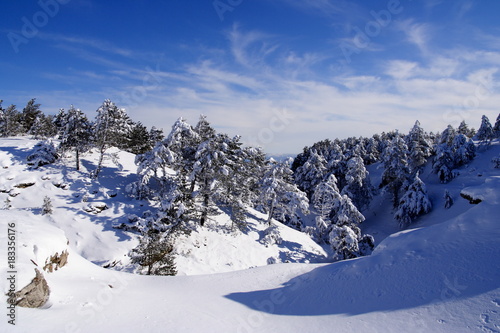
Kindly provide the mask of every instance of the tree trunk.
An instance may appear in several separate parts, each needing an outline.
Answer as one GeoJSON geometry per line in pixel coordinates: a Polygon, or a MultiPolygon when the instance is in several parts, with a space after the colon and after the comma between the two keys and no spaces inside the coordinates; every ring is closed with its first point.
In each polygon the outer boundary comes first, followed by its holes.
{"type": "Polygon", "coordinates": [[[203,197],[203,202],[202,215],[200,219],[200,225],[203,226],[208,216],[209,194],[204,194],[203,197]]]}
{"type": "Polygon", "coordinates": [[[78,147],[76,150],[76,170],[79,171],[80,169],[79,153],[78,147]]]}
{"type": "Polygon", "coordinates": [[[274,205],[272,205],[269,211],[268,219],[268,223],[270,227],[271,226],[272,218],[274,211],[274,205]]]}
{"type": "Polygon", "coordinates": [[[100,149],[100,154],[97,167],[93,176],[93,178],[97,179],[100,172],[101,172],[102,168],[103,160],[106,149],[104,144],[100,149]]]}

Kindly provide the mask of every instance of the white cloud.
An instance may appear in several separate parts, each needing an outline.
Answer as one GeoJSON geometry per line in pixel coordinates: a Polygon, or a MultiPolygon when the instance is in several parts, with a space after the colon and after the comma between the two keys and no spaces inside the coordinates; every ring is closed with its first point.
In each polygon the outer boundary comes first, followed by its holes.
{"type": "Polygon", "coordinates": [[[427,23],[417,23],[412,19],[406,19],[408,20],[398,21],[397,24],[398,29],[402,31],[405,35],[408,42],[417,46],[420,51],[425,55],[428,53],[428,43],[431,37],[431,31],[432,33],[431,25],[427,23]]]}

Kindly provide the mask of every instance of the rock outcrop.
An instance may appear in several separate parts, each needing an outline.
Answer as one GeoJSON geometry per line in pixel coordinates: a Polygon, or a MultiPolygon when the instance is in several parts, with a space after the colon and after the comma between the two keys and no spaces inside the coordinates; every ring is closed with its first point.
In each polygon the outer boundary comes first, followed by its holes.
{"type": "Polygon", "coordinates": [[[15,303],[17,306],[31,308],[37,308],[41,307],[46,304],[49,298],[50,293],[50,289],[42,273],[36,268],[35,269],[36,275],[30,283],[19,291],[15,292],[15,303]]]}

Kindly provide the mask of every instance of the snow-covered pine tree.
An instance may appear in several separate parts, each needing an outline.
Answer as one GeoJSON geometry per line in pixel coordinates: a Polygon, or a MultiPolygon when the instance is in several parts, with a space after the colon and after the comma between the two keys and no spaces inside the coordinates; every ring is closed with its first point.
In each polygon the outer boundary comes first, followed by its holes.
{"type": "Polygon", "coordinates": [[[259,185],[259,201],[264,209],[268,214],[268,223],[271,227],[273,217],[282,222],[289,220],[298,228],[298,221],[296,216],[296,212],[299,208],[303,213],[308,211],[309,202],[305,193],[299,190],[297,186],[293,183],[293,174],[289,165],[292,161],[284,161],[280,162],[270,159],[266,167],[262,178],[259,185]]]}
{"type": "Polygon", "coordinates": [[[129,254],[132,263],[137,264],[142,268],[141,273],[145,271],[144,275],[176,275],[177,273],[175,263],[175,259],[173,251],[173,242],[167,235],[167,237],[162,233],[152,229],[142,235],[139,245],[135,248],[133,248],[129,254]]]}
{"type": "Polygon", "coordinates": [[[318,184],[324,177],[327,172],[327,163],[323,156],[317,153],[316,149],[311,149],[308,157],[304,164],[297,168],[294,174],[295,182],[303,192],[304,190],[310,199],[314,191],[315,188],[318,184]]]}
{"type": "Polygon", "coordinates": [[[10,136],[14,136],[23,133],[23,128],[21,122],[21,113],[17,110],[15,105],[13,104],[2,110],[0,122],[0,136],[5,137],[10,136]]]}
{"type": "Polygon", "coordinates": [[[476,148],[473,141],[469,138],[463,134],[459,134],[454,137],[451,149],[453,151],[454,165],[455,167],[459,167],[468,163],[474,159],[476,155],[476,148]]]}
{"type": "Polygon", "coordinates": [[[455,129],[450,125],[448,125],[446,129],[439,135],[438,144],[445,144],[450,147],[456,135],[457,134],[455,129]]]}
{"type": "Polygon", "coordinates": [[[138,180],[127,187],[127,191],[138,199],[141,200],[146,198],[161,197],[163,191],[168,177],[167,171],[167,167],[175,162],[175,154],[162,142],[158,142],[153,148],[152,150],[136,156],[135,163],[138,167],[137,172],[138,180]]]}
{"type": "Polygon", "coordinates": [[[373,190],[370,181],[369,174],[364,165],[363,159],[357,155],[347,161],[347,171],[345,177],[346,183],[340,194],[349,196],[358,209],[362,209],[368,206],[373,196],[372,194],[373,190]]]}
{"type": "Polygon", "coordinates": [[[334,251],[334,260],[341,260],[353,258],[371,253],[373,249],[374,243],[373,237],[370,235],[362,235],[359,226],[365,219],[365,218],[358,210],[347,195],[342,195],[338,207],[334,213],[332,219],[334,223],[329,234],[329,241],[333,251],[334,251]]]}
{"type": "MultiPolygon", "coordinates": [[[[197,132],[195,132],[191,125],[186,122],[183,118],[179,118],[174,124],[168,136],[163,140],[163,144],[175,155],[174,163],[170,166],[183,177],[187,179],[192,172],[195,161],[195,155],[198,145],[200,142],[200,137],[197,132]]],[[[194,183],[192,181],[190,191],[194,191],[194,183]]]]}
{"type": "Polygon", "coordinates": [[[316,218],[316,232],[318,241],[327,241],[329,232],[331,231],[332,223],[331,217],[332,213],[337,210],[340,203],[341,197],[337,184],[337,180],[334,174],[330,174],[325,180],[318,184],[312,196],[312,204],[317,215],[316,218]]]}
{"type": "Polygon", "coordinates": [[[80,154],[86,152],[90,147],[90,141],[92,133],[91,130],[91,126],[85,114],[80,109],[76,109],[72,104],[66,113],[62,108],[57,120],[60,127],[59,137],[61,141],[60,147],[63,151],[72,149],[75,153],[76,170],[79,170],[80,166],[80,154]]]}
{"type": "Polygon", "coordinates": [[[483,114],[480,127],[477,132],[474,138],[480,142],[480,144],[488,146],[495,137],[495,132],[494,134],[493,128],[487,116],[483,114]]]}
{"type": "Polygon", "coordinates": [[[102,169],[102,167],[106,151],[109,147],[114,146],[121,148],[126,148],[128,135],[132,127],[132,123],[124,109],[119,109],[111,100],[107,99],[103,103],[98,109],[93,128],[93,135],[94,143],[99,152],[99,158],[97,167],[93,174],[93,178],[97,178],[102,169]]]}
{"type": "Polygon", "coordinates": [[[365,165],[369,165],[374,163],[378,161],[380,154],[379,149],[378,151],[379,142],[377,141],[375,135],[371,138],[367,139],[367,141],[365,144],[366,149],[365,147],[366,153],[364,157],[363,155],[363,158],[365,165]]]}
{"type": "Polygon", "coordinates": [[[409,151],[408,158],[408,162],[411,173],[415,173],[419,171],[427,161],[427,159],[431,156],[433,151],[432,147],[432,143],[429,138],[428,135],[422,128],[419,121],[417,120],[414,125],[405,139],[409,151]]]}
{"type": "Polygon", "coordinates": [[[432,164],[433,172],[437,174],[439,178],[441,183],[446,183],[453,179],[455,175],[453,171],[454,165],[454,155],[452,150],[450,146],[446,143],[442,143],[436,146],[436,155],[432,164]]]}
{"type": "Polygon", "coordinates": [[[150,146],[153,147],[156,143],[161,141],[165,138],[162,129],[158,129],[157,127],[153,126],[152,127],[149,132],[149,136],[150,146]]]}
{"type": "Polygon", "coordinates": [[[199,220],[202,227],[205,223],[210,215],[218,215],[218,211],[214,199],[219,193],[221,189],[221,184],[220,179],[222,175],[228,176],[230,172],[229,158],[227,155],[227,144],[222,136],[218,135],[208,122],[205,116],[201,115],[198,123],[195,128],[195,132],[199,135],[201,142],[198,146],[195,154],[193,168],[189,178],[194,184],[198,185],[197,191],[192,194],[198,199],[199,203],[200,216],[199,220]]]}
{"type": "Polygon", "coordinates": [[[398,206],[401,188],[410,174],[408,163],[408,149],[406,144],[399,134],[398,134],[388,143],[382,154],[382,158],[384,169],[381,186],[386,188],[392,195],[394,207],[398,206]]]}
{"type": "Polygon", "coordinates": [[[444,197],[445,201],[445,206],[444,204],[445,209],[449,209],[454,203],[454,201],[451,195],[447,189],[446,189],[444,193],[443,199],[444,197]]]}
{"type": "Polygon", "coordinates": [[[473,129],[469,129],[469,128],[465,121],[462,121],[459,126],[457,130],[458,135],[459,134],[462,134],[468,137],[468,138],[472,138],[475,134],[475,130],[473,129]]]}
{"type": "Polygon", "coordinates": [[[35,169],[41,166],[48,164],[54,163],[58,158],[57,150],[52,140],[48,139],[49,140],[41,141],[34,146],[31,153],[27,157],[27,164],[35,169]]]}
{"type": "Polygon", "coordinates": [[[52,203],[50,197],[46,196],[43,198],[43,202],[41,210],[41,214],[44,215],[51,215],[53,212],[53,208],[52,203]]]}
{"type": "Polygon", "coordinates": [[[494,136],[497,138],[500,138],[500,114],[499,114],[496,119],[495,125],[493,127],[494,136]]]}
{"type": "Polygon", "coordinates": [[[430,212],[432,208],[432,204],[428,196],[425,184],[419,177],[417,173],[405,193],[401,198],[399,202],[398,208],[395,214],[395,218],[399,223],[401,229],[407,227],[413,220],[419,216],[430,212]]]}
{"type": "Polygon", "coordinates": [[[252,206],[256,200],[256,186],[259,176],[262,172],[262,168],[265,160],[265,155],[260,149],[242,148],[239,136],[231,138],[224,134],[220,134],[216,136],[221,143],[220,146],[225,157],[223,161],[224,164],[217,176],[218,182],[217,186],[219,190],[214,192],[214,199],[219,207],[226,207],[231,210],[230,215],[233,223],[233,227],[244,228],[247,215],[247,206],[252,206]]]}

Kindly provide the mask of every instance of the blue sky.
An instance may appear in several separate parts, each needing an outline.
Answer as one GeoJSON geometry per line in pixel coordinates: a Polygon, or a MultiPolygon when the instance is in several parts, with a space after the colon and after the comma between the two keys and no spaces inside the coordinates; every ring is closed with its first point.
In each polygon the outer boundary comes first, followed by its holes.
{"type": "Polygon", "coordinates": [[[406,133],[418,119],[426,131],[440,131],[450,124],[456,126],[463,120],[477,128],[484,113],[493,123],[500,111],[499,73],[500,63],[500,1],[412,1],[408,0],[368,1],[233,0],[109,1],[78,0],[3,1],[0,16],[0,97],[5,105],[16,104],[20,110],[34,96],[48,115],[73,104],[93,118],[102,101],[108,98],[127,111],[134,120],[164,128],[167,133],[178,116],[195,125],[200,114],[205,114],[218,130],[233,135],[240,134],[245,143],[262,146],[268,153],[298,153],[305,146],[326,138],[365,136],[396,129],[406,133]]]}

